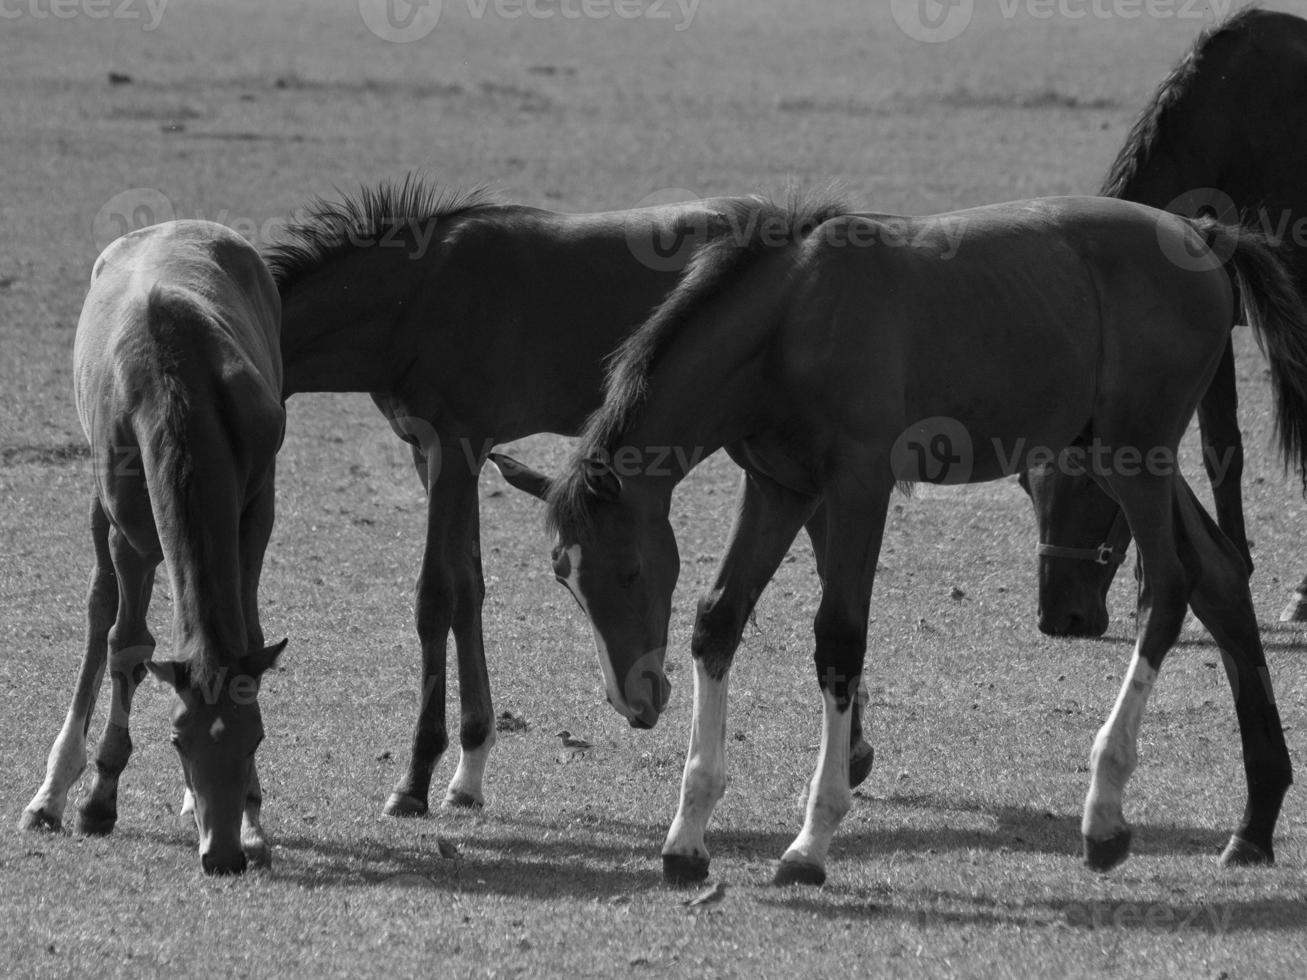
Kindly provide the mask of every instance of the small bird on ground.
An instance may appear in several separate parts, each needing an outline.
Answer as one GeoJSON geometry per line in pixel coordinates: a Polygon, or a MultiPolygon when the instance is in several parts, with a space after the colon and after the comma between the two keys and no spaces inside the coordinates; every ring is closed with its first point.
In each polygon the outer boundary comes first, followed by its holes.
{"type": "Polygon", "coordinates": [[[565,729],[557,732],[556,736],[560,738],[564,749],[570,758],[582,755],[594,747],[591,743],[583,738],[573,736],[570,732],[565,729]]]}
{"type": "Polygon", "coordinates": [[[682,903],[690,910],[696,912],[713,909],[722,904],[726,896],[727,884],[719,881],[716,885],[691,899],[687,899],[682,903]]]}
{"type": "Polygon", "coordinates": [[[454,859],[459,857],[461,853],[456,844],[442,837],[437,837],[436,843],[438,853],[442,859],[454,859]]]}

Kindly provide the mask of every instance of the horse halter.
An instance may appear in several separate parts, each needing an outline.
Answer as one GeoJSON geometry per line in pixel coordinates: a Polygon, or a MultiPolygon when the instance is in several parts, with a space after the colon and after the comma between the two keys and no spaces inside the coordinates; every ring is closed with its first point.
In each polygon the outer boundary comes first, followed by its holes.
{"type": "Polygon", "coordinates": [[[1081,548],[1060,546],[1041,542],[1037,548],[1037,555],[1041,557],[1051,557],[1093,561],[1100,565],[1118,566],[1125,560],[1130,530],[1122,509],[1118,507],[1112,524],[1103,543],[1095,547],[1081,548]],[[1113,542],[1122,540],[1124,535],[1124,542],[1119,549],[1114,546],[1113,542]]]}

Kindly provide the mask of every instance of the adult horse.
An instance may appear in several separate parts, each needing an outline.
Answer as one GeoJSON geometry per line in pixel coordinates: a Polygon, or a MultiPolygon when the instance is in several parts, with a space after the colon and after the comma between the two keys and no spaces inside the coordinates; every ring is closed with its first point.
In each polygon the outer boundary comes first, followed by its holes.
{"type": "MultiPolygon", "coordinates": [[[[671,290],[695,246],[715,237],[747,234],[762,206],[754,199],[720,199],[597,214],[563,214],[522,206],[492,204],[479,194],[443,195],[412,178],[336,203],[320,203],[267,255],[282,298],[283,395],[317,391],[368,392],[411,451],[429,502],[425,546],[416,591],[416,625],[421,647],[421,699],[409,764],[386,804],[386,813],[404,816],[426,814],[432,770],[448,743],[445,716],[447,638],[454,632],[461,708],[459,761],[443,801],[447,807],[481,806],[483,773],[495,733],[480,614],[484,595],[479,539],[477,476],[491,446],[541,432],[575,434],[602,399],[603,361],[671,290]]],[[[637,703],[621,693],[635,678],[605,676],[605,688],[635,727],[650,725],[666,695],[665,686],[637,703]]],[[[855,785],[869,772],[873,754],[855,728],[852,763],[855,785]]]]}
{"type": "Polygon", "coordinates": [[[1108,469],[1101,477],[1120,500],[1138,541],[1143,569],[1138,642],[1116,705],[1094,741],[1083,825],[1085,861],[1106,870],[1128,856],[1130,831],[1121,807],[1146,700],[1191,603],[1230,658],[1248,785],[1248,806],[1222,858],[1228,863],[1270,862],[1274,827],[1291,771],[1239,552],[1217,530],[1172,464],[1188,419],[1222,357],[1234,302],[1233,285],[1217,256],[1228,254],[1245,296],[1269,297],[1253,324],[1272,352],[1276,383],[1293,406],[1283,445],[1301,457],[1307,425],[1307,341],[1297,329],[1298,305],[1285,271],[1263,239],[1128,203],[1096,197],[1010,203],[930,218],[834,217],[803,235],[825,208],[778,209],[775,221],[798,229],[782,247],[720,239],[705,246],[675,292],[624,346],[608,381],[604,405],[586,426],[572,469],[548,491],[554,570],[586,611],[611,674],[662,664],[679,561],[669,516],[672,491],[692,460],[723,446],[748,474],[742,501],[716,583],[700,605],[691,643],[695,669],[694,718],[679,807],[663,850],[665,876],[677,882],[707,876],[704,828],[725,787],[725,709],[730,665],[746,618],[795,537],[820,504],[827,514],[814,658],[824,706],[823,734],[803,829],[781,860],[775,881],[821,883],[829,843],[850,802],[847,768],[850,714],[863,669],[870,598],[888,503],[896,481],[978,482],[1007,475],[1087,434],[1114,452],[1142,453],[1158,466],[1108,469]]]}
{"type": "Polygon", "coordinates": [[[280,303],[269,272],[255,249],[221,224],[178,220],[123,235],[106,249],[95,265],[73,346],[76,407],[90,445],[95,477],[90,518],[96,560],[89,591],[87,642],[72,703],[49,757],[45,781],[20,820],[26,829],[59,829],[69,790],[86,765],[86,736],[107,661],[114,694],[98,749],[94,784],[79,810],[80,831],[107,834],[117,821],[117,783],[130,755],[129,714],[136,687],[149,669],[176,692],[172,736],[194,804],[202,867],[209,873],[237,872],[270,862],[270,849],[259,823],[261,794],[253,755],[264,734],[257,697],[260,678],[286,644],[265,648],[257,607],[258,581],[274,513],[274,464],[284,428],[278,334],[280,303]],[[173,597],[175,661],[155,662],[146,618],[156,567],[166,561],[173,597]]]}
{"type": "MultiPolygon", "coordinates": [[[[1228,223],[1250,222],[1285,242],[1285,256],[1301,295],[1307,295],[1307,168],[1307,126],[1298,124],[1307,101],[1307,21],[1289,14],[1246,8],[1202,33],[1188,54],[1167,76],[1134,126],[1105,183],[1102,194],[1189,214],[1211,211],[1228,223]]],[[[1084,473],[1060,473],[1046,464],[1022,484],[1031,489],[1040,526],[1039,629],[1054,635],[1099,636],[1108,628],[1106,594],[1131,538],[1117,505],[1084,473]]],[[[1246,536],[1240,488],[1244,454],[1237,420],[1237,397],[1233,346],[1228,343],[1219,368],[1198,406],[1205,464],[1213,489],[1218,524],[1239,549],[1251,574],[1252,560],[1246,536]]],[[[1283,621],[1307,621],[1307,581],[1305,577],[1279,618],[1283,621]]]]}

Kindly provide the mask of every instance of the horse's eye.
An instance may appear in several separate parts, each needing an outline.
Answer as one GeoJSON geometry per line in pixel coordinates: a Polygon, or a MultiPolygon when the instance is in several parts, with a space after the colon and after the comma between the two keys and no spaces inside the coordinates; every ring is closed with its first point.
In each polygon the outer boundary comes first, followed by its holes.
{"type": "Polygon", "coordinates": [[[625,588],[631,587],[639,577],[642,571],[638,565],[630,569],[621,573],[617,576],[617,580],[620,587],[625,588]]]}

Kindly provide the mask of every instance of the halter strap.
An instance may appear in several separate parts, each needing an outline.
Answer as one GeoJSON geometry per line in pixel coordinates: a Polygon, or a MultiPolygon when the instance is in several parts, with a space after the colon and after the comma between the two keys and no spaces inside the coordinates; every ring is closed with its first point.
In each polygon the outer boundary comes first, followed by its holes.
{"type": "Polygon", "coordinates": [[[1119,565],[1124,561],[1129,541],[1129,527],[1122,509],[1118,508],[1112,524],[1104,542],[1095,547],[1081,548],[1059,546],[1041,542],[1037,548],[1037,554],[1041,557],[1051,557],[1093,561],[1101,565],[1119,565]],[[1126,536],[1125,543],[1118,550],[1112,542],[1122,540],[1123,531],[1126,536]]]}

